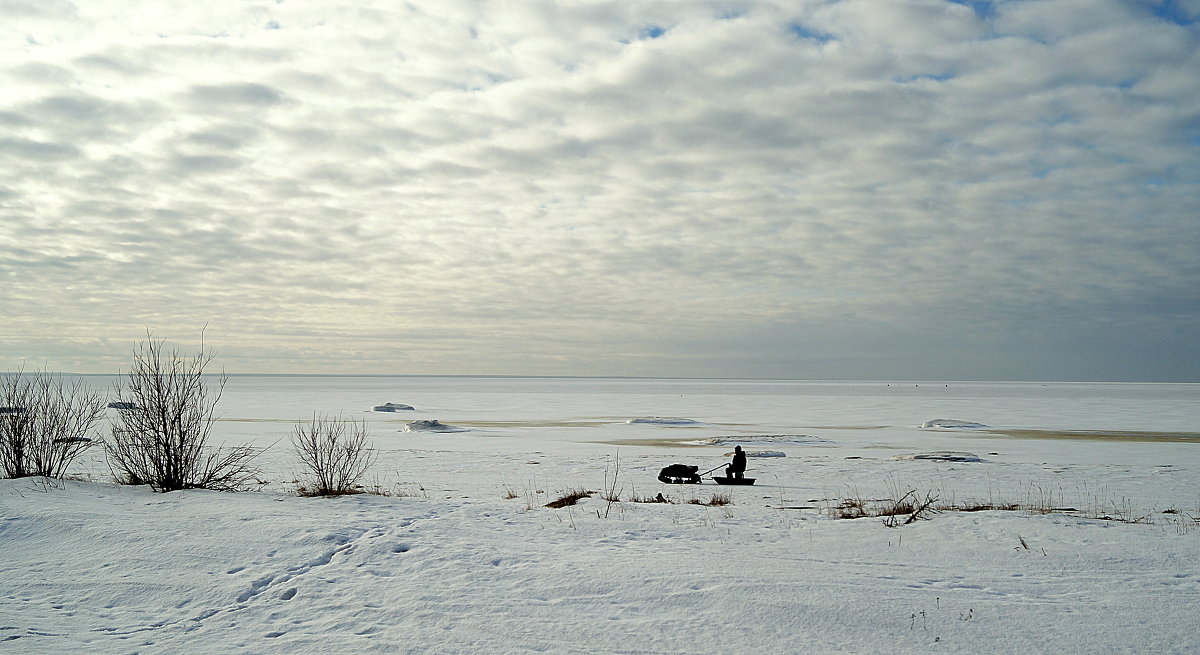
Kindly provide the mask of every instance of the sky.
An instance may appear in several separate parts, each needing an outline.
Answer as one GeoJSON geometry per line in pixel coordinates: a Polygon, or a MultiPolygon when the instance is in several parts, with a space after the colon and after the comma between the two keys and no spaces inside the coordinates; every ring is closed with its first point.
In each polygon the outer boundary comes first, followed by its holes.
{"type": "Polygon", "coordinates": [[[864,379],[1200,381],[1200,0],[939,0],[645,1],[281,0],[140,1],[0,0],[0,367],[91,373],[126,371],[134,348],[148,333],[189,350],[204,344],[230,373],[573,375],[864,379]]]}

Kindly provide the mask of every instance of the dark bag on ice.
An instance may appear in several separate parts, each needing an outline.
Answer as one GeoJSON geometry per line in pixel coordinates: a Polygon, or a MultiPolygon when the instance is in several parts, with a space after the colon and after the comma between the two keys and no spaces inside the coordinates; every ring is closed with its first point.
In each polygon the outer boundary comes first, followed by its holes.
{"type": "Polygon", "coordinates": [[[682,483],[696,483],[700,482],[700,478],[697,472],[699,467],[680,464],[672,464],[661,469],[658,479],[665,483],[677,484],[682,483]]]}

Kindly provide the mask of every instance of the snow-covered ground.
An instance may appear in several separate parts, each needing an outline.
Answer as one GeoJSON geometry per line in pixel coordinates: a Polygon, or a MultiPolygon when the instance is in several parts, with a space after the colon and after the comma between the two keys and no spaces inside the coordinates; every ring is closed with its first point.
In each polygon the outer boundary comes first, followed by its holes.
{"type": "Polygon", "coordinates": [[[75,470],[86,481],[0,480],[0,653],[825,653],[1200,652],[1195,616],[1200,602],[1200,385],[1088,385],[447,378],[234,378],[220,403],[216,440],[266,446],[262,489],[239,494],[194,491],[166,494],[108,484],[98,450],[75,470]],[[292,493],[295,465],[287,440],[292,424],[317,412],[367,419],[380,458],[365,483],[390,494],[304,499],[292,493]],[[945,512],[891,529],[880,518],[836,519],[841,502],[895,499],[911,489],[945,504],[1020,504],[1016,511],[945,512]],[[718,468],[736,443],[786,456],[749,458],[750,487],[660,484],[656,472],[671,462],[718,468]],[[543,504],[576,489],[600,492],[572,507],[548,510],[543,504]],[[437,420],[465,432],[403,431],[417,420],[437,420]],[[921,425],[936,418],[990,426],[985,429],[921,425]],[[411,404],[412,412],[371,412],[386,402],[411,404]],[[724,494],[730,505],[693,504],[724,494]],[[935,453],[971,454],[973,458],[924,458],[935,453]],[[620,503],[601,498],[607,486],[618,492],[620,503]],[[660,493],[671,503],[641,503],[660,493]]]}

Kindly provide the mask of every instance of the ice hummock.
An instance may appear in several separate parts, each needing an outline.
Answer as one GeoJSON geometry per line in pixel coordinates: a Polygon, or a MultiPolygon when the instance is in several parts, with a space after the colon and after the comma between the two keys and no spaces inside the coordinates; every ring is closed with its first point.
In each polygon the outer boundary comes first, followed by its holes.
{"type": "Polygon", "coordinates": [[[975,422],[939,418],[926,421],[921,425],[921,429],[984,429],[990,426],[975,422]]]}
{"type": "Polygon", "coordinates": [[[703,425],[702,422],[687,418],[667,417],[642,417],[638,418],[631,418],[625,422],[629,424],[645,424],[677,426],[703,425]]]}
{"type": "Polygon", "coordinates": [[[987,461],[972,453],[957,451],[936,451],[932,452],[903,454],[892,457],[895,460],[926,460],[956,462],[985,462],[987,461]]]}
{"type": "Polygon", "coordinates": [[[401,403],[396,403],[388,402],[374,407],[373,406],[373,411],[380,412],[392,412],[414,410],[413,406],[401,403]]]}
{"type": "Polygon", "coordinates": [[[422,419],[407,423],[402,429],[402,431],[409,432],[425,432],[448,433],[465,432],[469,430],[463,427],[441,423],[438,419],[422,419]]]}
{"type": "Polygon", "coordinates": [[[789,434],[767,435],[751,435],[719,436],[697,441],[699,444],[724,446],[733,445],[753,446],[757,445],[772,444],[784,445],[788,444],[803,445],[828,444],[832,442],[816,436],[801,434],[789,434]]]}

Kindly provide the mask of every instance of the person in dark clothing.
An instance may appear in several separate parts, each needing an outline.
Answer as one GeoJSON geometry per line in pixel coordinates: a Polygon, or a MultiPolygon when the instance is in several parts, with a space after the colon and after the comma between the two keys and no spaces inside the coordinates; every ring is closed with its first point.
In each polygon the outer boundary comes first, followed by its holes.
{"type": "Polygon", "coordinates": [[[731,478],[743,478],[744,471],[746,470],[746,455],[739,444],[735,449],[731,464],[725,468],[726,477],[731,478]]]}

